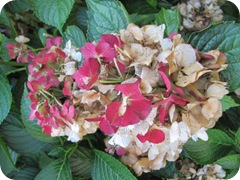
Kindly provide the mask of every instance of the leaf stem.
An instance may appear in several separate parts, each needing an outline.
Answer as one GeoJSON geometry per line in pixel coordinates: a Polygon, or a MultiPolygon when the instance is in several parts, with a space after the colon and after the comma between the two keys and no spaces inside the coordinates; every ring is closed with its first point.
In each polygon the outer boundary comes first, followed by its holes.
{"type": "Polygon", "coordinates": [[[24,67],[22,68],[20,68],[12,70],[6,73],[6,75],[7,75],[18,72],[26,70],[26,68],[24,67]]]}
{"type": "Polygon", "coordinates": [[[15,62],[7,61],[9,62],[1,61],[0,62],[0,66],[1,64],[4,65],[19,66],[26,66],[26,64],[22,63],[15,62]]]}

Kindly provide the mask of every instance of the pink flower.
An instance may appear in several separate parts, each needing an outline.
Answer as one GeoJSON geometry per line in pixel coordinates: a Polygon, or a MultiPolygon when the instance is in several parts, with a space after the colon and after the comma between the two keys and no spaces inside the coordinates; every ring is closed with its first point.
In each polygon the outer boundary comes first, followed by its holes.
{"type": "Polygon", "coordinates": [[[147,119],[146,118],[150,112],[151,108],[151,102],[143,96],[141,94],[140,87],[139,89],[140,80],[139,78],[136,82],[132,83],[121,84],[116,86],[115,89],[119,91],[123,94],[123,97],[124,101],[122,102],[113,102],[109,105],[108,106],[106,110],[106,117],[107,119],[112,125],[117,126],[126,126],[138,123],[141,120],[147,119]]]}
{"type": "Polygon", "coordinates": [[[35,56],[33,52],[30,50],[28,50],[20,54],[17,58],[17,62],[22,63],[28,63],[32,61],[35,56]]]}
{"type": "Polygon", "coordinates": [[[111,125],[109,121],[108,121],[104,115],[101,116],[96,118],[89,118],[85,119],[86,121],[93,122],[100,122],[99,125],[100,130],[104,132],[105,133],[110,135],[115,133],[117,131],[117,127],[111,125]]]}
{"type": "Polygon", "coordinates": [[[65,79],[64,84],[63,90],[62,91],[63,95],[72,97],[72,90],[71,92],[72,88],[73,80],[72,78],[67,76],[65,79]]]}
{"type": "Polygon", "coordinates": [[[46,48],[49,49],[53,46],[60,46],[62,43],[62,38],[60,37],[57,37],[53,38],[48,38],[46,41],[46,48]]]}
{"type": "Polygon", "coordinates": [[[120,47],[122,47],[123,43],[123,42],[120,38],[119,36],[116,36],[112,34],[105,34],[101,35],[101,38],[99,42],[102,43],[107,43],[109,44],[111,48],[115,48],[115,46],[120,47]]]}
{"type": "Polygon", "coordinates": [[[86,43],[84,47],[81,48],[81,50],[83,57],[87,60],[92,58],[95,59],[101,58],[103,61],[104,62],[111,62],[113,59],[117,54],[116,50],[111,47],[108,43],[102,42],[100,43],[99,41],[98,45],[95,46],[94,44],[90,43],[86,43]]]}
{"type": "Polygon", "coordinates": [[[13,59],[15,59],[17,57],[18,53],[20,53],[21,50],[19,45],[16,43],[9,43],[6,45],[8,52],[9,56],[13,59]]]}
{"type": "Polygon", "coordinates": [[[182,89],[173,85],[172,84],[169,78],[166,74],[166,70],[167,72],[169,68],[168,66],[163,66],[163,64],[161,63],[159,63],[159,73],[162,79],[166,86],[167,90],[164,94],[163,96],[165,99],[153,105],[153,107],[161,106],[159,108],[159,119],[162,124],[166,123],[165,122],[165,119],[169,117],[169,110],[173,104],[174,104],[178,105],[182,107],[186,105],[186,98],[181,97],[179,97],[184,95],[184,93],[182,89]]]}
{"type": "Polygon", "coordinates": [[[36,93],[43,89],[43,90],[47,90],[51,87],[58,87],[60,82],[59,81],[55,75],[54,71],[51,69],[45,68],[37,72],[34,72],[32,75],[32,77],[35,79],[27,82],[27,85],[31,92],[36,93]]]}
{"type": "Polygon", "coordinates": [[[155,144],[163,142],[165,140],[165,136],[164,132],[158,129],[151,129],[153,130],[149,130],[145,135],[138,134],[137,137],[143,144],[145,142],[148,141],[152,143],[156,143],[155,144]]]}
{"type": "Polygon", "coordinates": [[[48,54],[44,54],[41,56],[42,55],[36,56],[34,57],[33,60],[34,61],[40,64],[44,65],[49,63],[53,63],[57,57],[57,54],[53,53],[46,53],[48,54]]]}
{"type": "Polygon", "coordinates": [[[93,85],[98,79],[98,73],[100,66],[97,60],[93,59],[86,59],[88,60],[84,60],[81,67],[72,75],[72,77],[76,82],[79,87],[85,89],[90,89],[93,85]]]}

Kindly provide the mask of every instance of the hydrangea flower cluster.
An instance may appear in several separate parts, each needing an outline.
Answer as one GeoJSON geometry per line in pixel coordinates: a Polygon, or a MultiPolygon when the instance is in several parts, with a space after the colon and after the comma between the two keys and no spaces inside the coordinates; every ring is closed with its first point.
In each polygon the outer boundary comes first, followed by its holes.
{"type": "Polygon", "coordinates": [[[219,22],[222,20],[223,16],[223,12],[218,4],[218,0],[189,0],[185,3],[181,3],[177,5],[177,9],[178,8],[183,19],[183,23],[182,21],[183,28],[190,30],[200,30],[206,27],[211,21],[214,22],[219,22]]]}
{"type": "Polygon", "coordinates": [[[105,34],[101,36],[100,40],[85,44],[79,51],[68,42],[65,48],[62,48],[62,41],[60,37],[48,39],[46,43],[46,48],[27,61],[29,65],[29,76],[27,85],[30,91],[28,95],[32,103],[30,119],[36,117],[44,132],[53,136],[68,136],[68,140],[75,142],[79,141],[87,134],[93,133],[100,129],[106,136],[105,142],[106,146],[106,151],[112,154],[116,152],[123,163],[133,168],[137,175],[164,167],[167,161],[174,161],[178,158],[183,146],[189,138],[208,140],[206,130],[213,127],[222,114],[222,109],[220,101],[227,92],[225,82],[220,81],[219,72],[226,68],[226,56],[218,50],[214,50],[204,53],[195,49],[190,45],[185,43],[180,34],[173,33],[164,39],[165,25],[146,25],[141,28],[133,24],[129,24],[127,28],[120,31],[120,34],[105,34]],[[77,64],[81,59],[83,55],[82,65],[77,69],[77,64]]]}

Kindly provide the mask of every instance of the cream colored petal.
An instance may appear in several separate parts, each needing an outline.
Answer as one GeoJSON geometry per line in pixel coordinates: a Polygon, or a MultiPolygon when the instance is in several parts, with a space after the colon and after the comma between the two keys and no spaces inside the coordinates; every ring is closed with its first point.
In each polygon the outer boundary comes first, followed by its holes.
{"type": "Polygon", "coordinates": [[[178,65],[178,66],[182,67],[189,66],[195,62],[196,60],[196,55],[194,50],[191,45],[187,44],[180,44],[176,46],[174,52],[174,56],[178,65]]]}
{"type": "Polygon", "coordinates": [[[213,83],[215,84],[210,85],[207,90],[206,93],[207,97],[210,97],[208,98],[212,97],[218,99],[222,99],[224,95],[228,94],[229,92],[223,84],[217,83],[213,83]]]}

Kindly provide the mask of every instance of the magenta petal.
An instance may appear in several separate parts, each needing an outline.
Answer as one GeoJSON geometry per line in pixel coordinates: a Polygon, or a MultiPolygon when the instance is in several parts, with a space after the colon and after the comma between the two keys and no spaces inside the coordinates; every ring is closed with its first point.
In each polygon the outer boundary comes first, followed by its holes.
{"type": "Polygon", "coordinates": [[[104,120],[104,117],[100,116],[102,117],[92,118],[86,118],[85,120],[89,122],[96,122],[104,120]]]}
{"type": "Polygon", "coordinates": [[[126,154],[127,152],[124,148],[120,147],[117,147],[116,150],[117,155],[121,156],[122,155],[126,154]]]}
{"type": "Polygon", "coordinates": [[[148,141],[156,144],[157,143],[163,142],[165,140],[165,136],[164,132],[158,129],[154,129],[150,131],[150,135],[148,139],[148,141]]]}
{"type": "Polygon", "coordinates": [[[115,90],[117,90],[121,92],[122,92],[123,95],[127,96],[136,95],[140,95],[141,93],[139,86],[140,82],[140,78],[138,79],[137,80],[137,81],[133,83],[129,83],[117,85],[115,88],[115,90]]]}
{"type": "Polygon", "coordinates": [[[169,79],[166,74],[162,71],[159,71],[159,73],[161,76],[161,77],[167,88],[167,90],[171,90],[171,83],[169,79]]]}
{"type": "Polygon", "coordinates": [[[140,142],[144,143],[145,142],[149,139],[150,135],[150,132],[148,132],[144,135],[138,134],[137,137],[140,141],[140,142]]]}
{"type": "Polygon", "coordinates": [[[123,43],[120,38],[119,36],[116,36],[112,34],[104,34],[100,36],[102,37],[101,38],[99,42],[101,43],[104,42],[109,44],[111,48],[114,48],[115,45],[119,47],[121,47],[123,43]]]}
{"type": "Polygon", "coordinates": [[[98,55],[102,58],[104,62],[109,62],[113,60],[113,59],[117,54],[116,50],[110,47],[111,46],[107,43],[99,43],[96,48],[96,51],[98,55]]]}
{"type": "Polygon", "coordinates": [[[115,126],[120,126],[124,127],[126,126],[135,124],[139,122],[140,120],[140,119],[134,110],[129,106],[127,106],[126,111],[123,116],[119,116],[112,124],[115,126]]]}
{"type": "Polygon", "coordinates": [[[113,102],[107,106],[106,112],[106,116],[107,120],[111,123],[115,121],[119,116],[119,114],[118,116],[119,109],[122,103],[120,102],[113,102]]]}
{"type": "Polygon", "coordinates": [[[147,99],[142,96],[138,95],[134,96],[131,96],[131,99],[129,100],[131,104],[132,109],[136,112],[141,120],[147,119],[145,118],[149,115],[151,108],[151,104],[150,100],[147,99]]]}
{"type": "Polygon", "coordinates": [[[86,43],[85,44],[81,49],[81,52],[84,58],[87,60],[90,58],[96,58],[98,54],[97,54],[96,50],[96,46],[91,43],[88,42],[86,43]]]}
{"type": "Polygon", "coordinates": [[[104,118],[100,123],[99,126],[100,130],[107,134],[111,135],[111,134],[115,133],[117,129],[115,127],[111,126],[111,125],[108,120],[104,118]]]}
{"type": "Polygon", "coordinates": [[[173,101],[175,105],[176,104],[182,106],[182,107],[186,105],[186,101],[182,98],[174,94],[173,93],[170,97],[172,101],[172,103],[173,101]]]}

